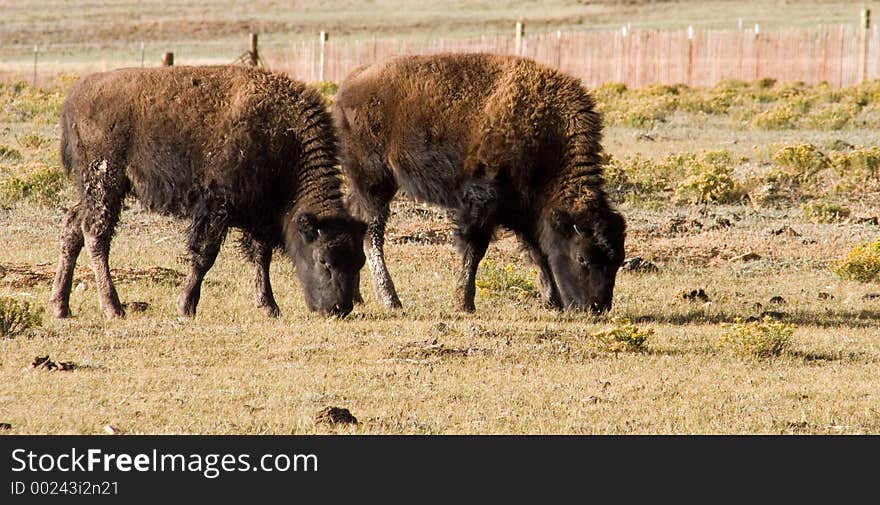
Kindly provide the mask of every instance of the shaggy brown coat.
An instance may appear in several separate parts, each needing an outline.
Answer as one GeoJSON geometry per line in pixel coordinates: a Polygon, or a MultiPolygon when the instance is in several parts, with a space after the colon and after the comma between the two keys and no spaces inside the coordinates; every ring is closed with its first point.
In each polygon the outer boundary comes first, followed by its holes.
{"type": "Polygon", "coordinates": [[[601,119],[590,96],[578,80],[526,58],[484,54],[443,54],[430,56],[409,56],[354,70],[341,85],[332,109],[342,144],[343,168],[352,186],[350,205],[355,213],[369,222],[365,246],[380,298],[389,306],[401,305],[384,263],[382,238],[390,200],[399,188],[416,199],[454,209],[463,261],[456,298],[460,309],[473,310],[474,275],[496,225],[514,230],[541,270],[542,291],[550,305],[578,308],[610,306],[611,289],[623,255],[625,220],[608,205],[602,175],[601,119]]]}
{"type": "Polygon", "coordinates": [[[267,275],[273,249],[285,245],[296,263],[309,306],[314,310],[343,312],[352,300],[344,285],[321,287],[316,279],[304,278],[314,260],[330,249],[348,265],[333,265],[336,270],[360,269],[364,259],[358,247],[363,231],[343,207],[334,128],[323,97],[316,90],[284,76],[253,68],[220,66],[116,70],[83,78],[66,98],[61,117],[61,158],[66,171],[76,179],[81,201],[68,213],[52,300],[57,317],[68,316],[71,278],[77,255],[85,243],[93,262],[102,306],[110,317],[124,314],[106,265],[110,242],[125,196],[131,192],[147,210],[192,220],[188,245],[193,266],[178,305],[181,315],[194,315],[203,276],[212,265],[229,226],[243,229],[242,247],[256,269],[256,303],[271,315],[279,314],[267,275]],[[320,241],[313,240],[324,230],[320,241]]]}

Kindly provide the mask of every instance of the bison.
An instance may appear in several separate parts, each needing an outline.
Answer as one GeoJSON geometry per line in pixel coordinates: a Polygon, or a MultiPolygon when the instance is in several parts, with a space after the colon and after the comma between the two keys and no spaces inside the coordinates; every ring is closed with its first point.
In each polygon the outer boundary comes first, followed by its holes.
{"type": "Polygon", "coordinates": [[[624,258],[625,220],[610,204],[604,190],[601,119],[587,90],[574,78],[525,58],[484,54],[443,54],[399,57],[354,70],[341,84],[332,111],[340,138],[342,167],[351,189],[347,202],[353,214],[368,222],[364,246],[378,296],[388,308],[402,306],[384,261],[383,238],[391,200],[400,189],[415,199],[455,210],[456,242],[462,258],[455,299],[458,310],[474,311],[476,271],[497,226],[513,231],[539,269],[541,294],[550,306],[560,309],[603,311],[610,309],[616,274],[624,258]]]}
{"type": "Polygon", "coordinates": [[[91,75],[78,82],[66,99],[61,114],[61,159],[66,173],[76,179],[79,201],[67,214],[61,241],[61,252],[50,303],[56,317],[69,317],[69,299],[76,258],[85,244],[94,272],[101,306],[107,317],[122,317],[125,313],[111,278],[108,259],[111,240],[126,195],[133,194],[147,210],[190,220],[187,247],[192,266],[178,301],[178,313],[183,316],[195,316],[204,275],[212,267],[229,227],[242,230],[241,248],[255,269],[255,304],[270,316],[280,315],[269,280],[269,267],[274,249],[284,247],[293,261],[310,310],[342,317],[350,312],[358,274],[365,260],[361,246],[366,226],[351,216],[344,205],[337,155],[337,136],[325,101],[318,91],[290,78],[259,69],[233,66],[210,67],[170,67],[151,69],[123,69],[91,75]]]}

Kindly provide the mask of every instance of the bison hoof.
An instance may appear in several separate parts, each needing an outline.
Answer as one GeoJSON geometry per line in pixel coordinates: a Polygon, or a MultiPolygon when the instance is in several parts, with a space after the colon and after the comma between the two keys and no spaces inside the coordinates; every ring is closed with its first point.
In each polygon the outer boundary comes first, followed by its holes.
{"type": "Polygon", "coordinates": [[[356,304],[361,305],[359,304],[364,304],[364,300],[360,292],[358,291],[353,294],[353,303],[356,304]]]}
{"type": "Polygon", "coordinates": [[[70,317],[70,311],[69,306],[60,304],[49,304],[54,307],[53,313],[55,318],[62,319],[70,317]]]}
{"type": "Polygon", "coordinates": [[[105,314],[108,319],[121,319],[125,317],[125,311],[120,307],[112,307],[105,309],[105,314]]]}
{"type": "Polygon", "coordinates": [[[557,300],[556,300],[550,299],[552,300],[545,300],[545,304],[546,308],[557,311],[563,311],[563,307],[562,303],[557,300]]]}
{"type": "Polygon", "coordinates": [[[459,311],[467,313],[472,313],[476,311],[475,306],[473,302],[469,303],[465,302],[466,303],[460,303],[458,307],[459,311]]]}
{"type": "Polygon", "coordinates": [[[178,304],[178,315],[182,317],[194,317],[196,314],[196,305],[190,303],[183,302],[178,304]]]}
{"type": "Polygon", "coordinates": [[[395,298],[385,300],[385,307],[389,309],[398,309],[402,308],[402,304],[399,299],[395,298]]]}
{"type": "Polygon", "coordinates": [[[275,305],[267,305],[261,307],[268,317],[272,318],[276,318],[280,317],[281,313],[280,309],[275,305]]]}

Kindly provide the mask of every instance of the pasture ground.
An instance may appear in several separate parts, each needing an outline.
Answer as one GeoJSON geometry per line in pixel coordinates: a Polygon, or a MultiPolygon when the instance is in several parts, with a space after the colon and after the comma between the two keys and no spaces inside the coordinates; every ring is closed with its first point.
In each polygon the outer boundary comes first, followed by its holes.
{"type": "MultiPolygon", "coordinates": [[[[549,312],[538,300],[514,290],[480,291],[475,315],[452,311],[453,275],[458,258],[449,240],[450,223],[445,213],[400,199],[395,205],[388,235],[387,258],[405,308],[392,312],[377,306],[366,273],[361,283],[367,301],[345,320],[327,320],[307,312],[290,262],[277,255],[271,269],[282,318],[270,321],[252,306],[251,270],[237,251],[233,232],[206,280],[197,318],[178,319],[175,301],[185,269],[182,223],[142,212],[134,201],[125,212],[111,251],[111,263],[123,302],[146,302],[145,312],[130,310],[126,320],[106,321],[100,311],[86,255],[80,256],[71,303],[74,318],[60,322],[47,316],[33,330],[0,341],[0,421],[12,425],[5,433],[103,433],[107,424],[121,433],[287,434],[292,433],[451,434],[455,433],[610,434],[685,433],[880,434],[880,300],[878,284],[841,280],[828,267],[857,244],[877,238],[880,200],[874,193],[839,197],[852,212],[848,219],[820,224],[805,218],[799,202],[777,207],[625,201],[619,207],[628,220],[627,254],[656,263],[658,272],[619,274],[612,314],[602,318],[549,312]],[[728,324],[769,310],[796,326],[790,346],[779,356],[763,359],[741,357],[717,345],[728,324]],[[643,352],[607,352],[593,335],[622,316],[653,332],[643,352]],[[314,423],[315,412],[327,406],[348,407],[361,423],[356,426],[335,427],[314,423]],[[77,364],[72,371],[34,370],[31,361],[40,355],[77,364]],[[709,300],[686,300],[681,293],[702,288],[709,300]],[[758,253],[752,261],[731,261],[746,252],[758,253]]],[[[618,159],[638,153],[652,159],[676,152],[721,149],[754,159],[755,148],[780,143],[878,145],[876,129],[852,124],[840,130],[762,130],[709,121],[700,124],[675,115],[648,130],[616,126],[606,128],[605,149],[618,159]]],[[[44,306],[57,262],[60,223],[73,195],[66,189],[56,198],[8,198],[0,210],[0,295],[44,306]]],[[[45,166],[58,171],[56,108],[37,101],[24,119],[6,110],[0,122],[0,144],[17,151],[0,162],[0,184],[45,166]]],[[[534,283],[535,274],[510,236],[501,233],[486,259],[534,283]]]]}

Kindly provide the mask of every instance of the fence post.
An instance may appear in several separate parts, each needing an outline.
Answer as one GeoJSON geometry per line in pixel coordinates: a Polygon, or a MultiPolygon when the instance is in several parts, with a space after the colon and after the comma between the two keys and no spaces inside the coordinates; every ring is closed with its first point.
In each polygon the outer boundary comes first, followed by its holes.
{"type": "Polygon", "coordinates": [[[325,49],[327,38],[328,40],[327,32],[321,31],[319,34],[319,47],[320,45],[318,81],[324,82],[325,68],[325,49]]]}
{"type": "Polygon", "coordinates": [[[760,74],[759,66],[760,58],[760,48],[759,39],[760,29],[759,24],[754,24],[754,42],[755,64],[755,73],[754,80],[756,81],[760,78],[759,74],[760,74]]]}
{"type": "Polygon", "coordinates": [[[688,46],[688,52],[687,75],[687,82],[688,86],[693,86],[693,62],[694,52],[693,41],[694,33],[693,26],[689,25],[687,30],[688,46]]]}
{"type": "Polygon", "coordinates": [[[516,22],[515,29],[515,54],[521,56],[522,52],[524,29],[524,25],[522,20],[516,22]]]}
{"type": "Polygon", "coordinates": [[[36,87],[37,76],[37,72],[38,50],[38,46],[34,45],[34,55],[33,76],[32,85],[36,87]]]}
{"type": "Polygon", "coordinates": [[[162,59],[162,66],[173,66],[174,64],[174,53],[172,52],[167,52],[163,54],[162,59]]]}
{"type": "Polygon", "coordinates": [[[259,64],[258,43],[258,33],[250,33],[250,38],[249,53],[250,63],[252,66],[256,66],[259,64]]]}
{"type": "Polygon", "coordinates": [[[868,72],[870,32],[870,9],[864,8],[861,14],[862,49],[860,68],[860,82],[865,82],[868,78],[868,72]]]}

